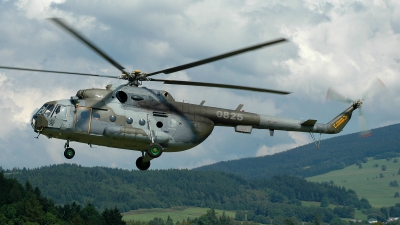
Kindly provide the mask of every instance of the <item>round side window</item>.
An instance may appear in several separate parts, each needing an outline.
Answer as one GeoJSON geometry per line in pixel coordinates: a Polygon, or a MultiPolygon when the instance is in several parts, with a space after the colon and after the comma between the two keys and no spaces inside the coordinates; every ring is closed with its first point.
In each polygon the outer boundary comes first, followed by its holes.
{"type": "Polygon", "coordinates": [[[123,91],[118,91],[117,93],[116,91],[116,96],[118,100],[122,103],[125,103],[126,102],[128,98],[127,94],[123,91]]]}
{"type": "Polygon", "coordinates": [[[111,122],[115,122],[116,121],[116,117],[113,115],[112,114],[109,118],[111,122]]]}
{"type": "Polygon", "coordinates": [[[84,111],[82,112],[81,113],[81,118],[85,119],[89,118],[90,115],[88,111],[84,111]]]}
{"type": "Polygon", "coordinates": [[[97,113],[93,113],[92,118],[92,119],[97,120],[101,119],[100,118],[100,115],[97,113]]]}
{"type": "Polygon", "coordinates": [[[129,118],[126,119],[126,121],[128,124],[132,124],[133,120],[130,116],[129,118]]]}
{"type": "Polygon", "coordinates": [[[146,124],[146,123],[144,119],[140,119],[139,122],[140,125],[143,126],[146,124]]]}

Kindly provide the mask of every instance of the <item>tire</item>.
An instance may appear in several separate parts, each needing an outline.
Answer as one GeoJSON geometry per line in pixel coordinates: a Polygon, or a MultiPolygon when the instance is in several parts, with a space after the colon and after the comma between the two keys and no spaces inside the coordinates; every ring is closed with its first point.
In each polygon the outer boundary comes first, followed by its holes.
{"type": "Polygon", "coordinates": [[[143,162],[143,157],[139,157],[136,161],[136,165],[138,169],[143,171],[148,169],[150,166],[150,161],[148,162],[143,162]]]}
{"type": "Polygon", "coordinates": [[[156,143],[151,143],[153,144],[150,144],[147,150],[148,155],[153,158],[157,158],[162,155],[163,149],[161,145],[156,143]]]}
{"type": "Polygon", "coordinates": [[[66,157],[64,158],[71,159],[75,156],[75,152],[73,148],[68,148],[64,151],[64,155],[66,157]]]}

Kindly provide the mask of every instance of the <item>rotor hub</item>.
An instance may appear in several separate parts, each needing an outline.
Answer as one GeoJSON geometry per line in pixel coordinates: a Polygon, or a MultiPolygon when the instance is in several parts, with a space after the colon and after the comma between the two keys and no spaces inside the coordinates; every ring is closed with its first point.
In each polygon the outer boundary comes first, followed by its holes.
{"type": "Polygon", "coordinates": [[[362,100],[358,100],[353,103],[353,107],[356,109],[357,108],[361,108],[362,102],[363,104],[362,100]]]}

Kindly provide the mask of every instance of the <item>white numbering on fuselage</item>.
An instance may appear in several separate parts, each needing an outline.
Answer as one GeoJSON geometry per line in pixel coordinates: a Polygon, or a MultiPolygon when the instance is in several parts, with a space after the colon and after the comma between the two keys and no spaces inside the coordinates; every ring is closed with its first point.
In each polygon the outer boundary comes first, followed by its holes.
{"type": "Polygon", "coordinates": [[[243,120],[243,115],[241,114],[236,113],[232,112],[231,113],[224,111],[217,111],[216,113],[217,117],[227,119],[235,120],[239,120],[239,121],[243,120]]]}

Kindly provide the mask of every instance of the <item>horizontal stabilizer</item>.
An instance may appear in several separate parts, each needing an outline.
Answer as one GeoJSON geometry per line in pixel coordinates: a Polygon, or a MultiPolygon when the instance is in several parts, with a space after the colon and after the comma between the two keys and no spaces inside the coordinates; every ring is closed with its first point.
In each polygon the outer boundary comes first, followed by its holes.
{"type": "Polygon", "coordinates": [[[308,120],[300,124],[303,126],[314,126],[317,121],[318,120],[308,119],[308,120]]]}

